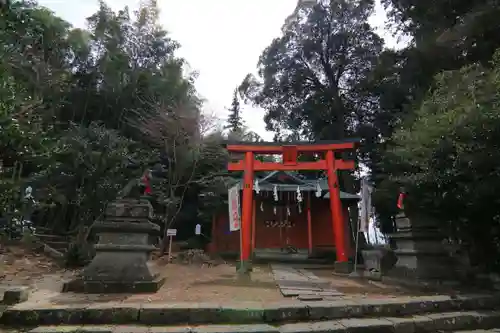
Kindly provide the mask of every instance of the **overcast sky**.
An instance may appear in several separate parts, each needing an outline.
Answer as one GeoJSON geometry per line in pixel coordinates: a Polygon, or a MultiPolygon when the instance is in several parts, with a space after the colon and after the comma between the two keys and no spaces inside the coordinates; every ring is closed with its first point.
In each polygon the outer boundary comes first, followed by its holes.
{"type": "MultiPolygon", "coordinates": [[[[182,46],[178,54],[186,59],[192,68],[200,73],[196,86],[199,92],[206,100],[204,111],[215,114],[222,119],[227,118],[227,109],[230,105],[234,89],[239,85],[246,74],[255,71],[258,58],[263,50],[274,38],[279,36],[285,18],[292,13],[296,6],[297,0],[157,0],[161,10],[161,23],[182,46]]],[[[86,28],[86,18],[92,15],[98,8],[98,0],[39,0],[39,4],[49,8],[76,27],[86,28]]],[[[263,119],[264,111],[250,106],[244,106],[243,117],[247,126],[267,140],[272,140],[272,133],[266,132],[263,119]]],[[[379,4],[376,11],[370,22],[386,40],[387,46],[392,47],[396,46],[396,41],[391,35],[384,33],[385,13],[379,4]]],[[[115,11],[127,6],[134,11],[138,6],[139,0],[109,0],[105,2],[115,11]]]]}

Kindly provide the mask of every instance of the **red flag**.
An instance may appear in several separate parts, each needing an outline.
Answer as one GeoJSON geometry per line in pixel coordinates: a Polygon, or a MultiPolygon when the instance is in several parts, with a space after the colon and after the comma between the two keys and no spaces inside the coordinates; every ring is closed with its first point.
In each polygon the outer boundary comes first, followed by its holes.
{"type": "Polygon", "coordinates": [[[403,209],[404,207],[404,199],[405,195],[404,193],[400,193],[398,198],[397,205],[397,206],[399,209],[403,209]]]}
{"type": "Polygon", "coordinates": [[[142,181],[145,186],[144,194],[151,194],[152,192],[150,185],[148,174],[149,173],[147,173],[143,176],[142,181]]]}

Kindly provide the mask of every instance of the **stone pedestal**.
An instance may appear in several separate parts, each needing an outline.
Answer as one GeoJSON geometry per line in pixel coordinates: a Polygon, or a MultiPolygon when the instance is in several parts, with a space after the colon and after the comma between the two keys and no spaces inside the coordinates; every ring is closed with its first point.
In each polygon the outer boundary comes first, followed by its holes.
{"type": "Polygon", "coordinates": [[[156,248],[149,243],[149,235],[159,233],[159,226],[150,222],[152,207],[147,201],[129,200],[120,200],[109,205],[106,210],[104,220],[95,222],[92,232],[96,233],[99,240],[95,247],[96,255],[92,261],[83,271],[82,275],[77,279],[64,284],[63,291],[69,291],[91,293],[148,293],[155,292],[160,288],[164,281],[156,272],[152,264],[148,262],[150,253],[156,248]]]}
{"type": "Polygon", "coordinates": [[[394,251],[397,261],[393,269],[391,270],[390,275],[396,277],[422,280],[445,279],[453,279],[456,275],[453,259],[445,249],[442,242],[444,238],[440,232],[435,221],[422,217],[415,217],[409,218],[404,213],[400,213],[396,218],[396,222],[397,232],[389,235],[389,237],[396,247],[394,251]]]}
{"type": "Polygon", "coordinates": [[[353,263],[349,261],[345,262],[336,261],[334,264],[334,269],[335,273],[342,274],[348,274],[352,272],[353,270],[353,263]]]}
{"type": "Polygon", "coordinates": [[[236,270],[239,275],[248,275],[253,271],[252,262],[250,260],[242,262],[239,259],[236,263],[236,270]]]}
{"type": "Polygon", "coordinates": [[[394,266],[397,260],[397,259],[393,251],[385,248],[374,248],[361,251],[363,258],[365,269],[363,276],[364,276],[370,279],[379,280],[391,270],[394,266]]]}

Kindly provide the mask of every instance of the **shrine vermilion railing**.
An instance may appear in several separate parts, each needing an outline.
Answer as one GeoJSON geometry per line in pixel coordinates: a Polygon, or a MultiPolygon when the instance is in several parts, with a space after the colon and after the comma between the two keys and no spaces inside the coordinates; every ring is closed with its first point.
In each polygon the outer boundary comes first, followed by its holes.
{"type": "Polygon", "coordinates": [[[336,156],[336,152],[343,152],[355,149],[360,140],[353,139],[342,141],[327,141],[310,143],[306,142],[289,143],[282,145],[273,142],[245,143],[231,143],[226,146],[229,153],[245,154],[243,160],[236,162],[229,162],[228,171],[244,171],[243,186],[241,237],[241,244],[240,263],[241,271],[246,271],[252,250],[251,233],[254,171],[268,171],[281,170],[285,171],[300,170],[323,170],[327,172],[330,195],[330,207],[332,214],[332,223],[334,232],[337,260],[338,265],[348,263],[347,246],[345,236],[345,222],[342,211],[337,170],[353,170],[355,166],[354,161],[348,161],[336,156]],[[273,154],[282,155],[282,162],[263,162],[255,159],[256,154],[273,154]],[[324,158],[310,162],[298,162],[299,153],[316,153],[324,158]]]}

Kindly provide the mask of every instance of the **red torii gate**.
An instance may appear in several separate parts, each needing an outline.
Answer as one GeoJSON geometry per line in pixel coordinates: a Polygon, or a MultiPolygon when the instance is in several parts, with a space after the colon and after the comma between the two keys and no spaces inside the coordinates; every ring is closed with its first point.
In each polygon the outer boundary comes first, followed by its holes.
{"type": "Polygon", "coordinates": [[[335,156],[335,152],[342,152],[355,149],[360,140],[354,139],[341,141],[323,141],[312,143],[306,142],[288,143],[281,145],[275,142],[243,143],[234,143],[226,145],[228,152],[245,154],[243,160],[236,162],[229,162],[228,171],[244,171],[243,184],[242,221],[240,229],[241,236],[240,271],[246,273],[250,268],[249,262],[252,250],[251,235],[253,191],[254,171],[269,171],[280,170],[284,171],[305,170],[326,170],[327,172],[330,195],[330,207],[332,215],[332,222],[335,240],[337,262],[336,269],[345,271],[349,268],[343,216],[340,198],[337,170],[353,170],[355,166],[354,161],[347,161],[335,156]],[[283,163],[269,162],[262,162],[253,158],[258,154],[279,154],[283,156],[283,163]],[[325,158],[311,162],[297,162],[298,153],[323,153],[325,158]]]}

